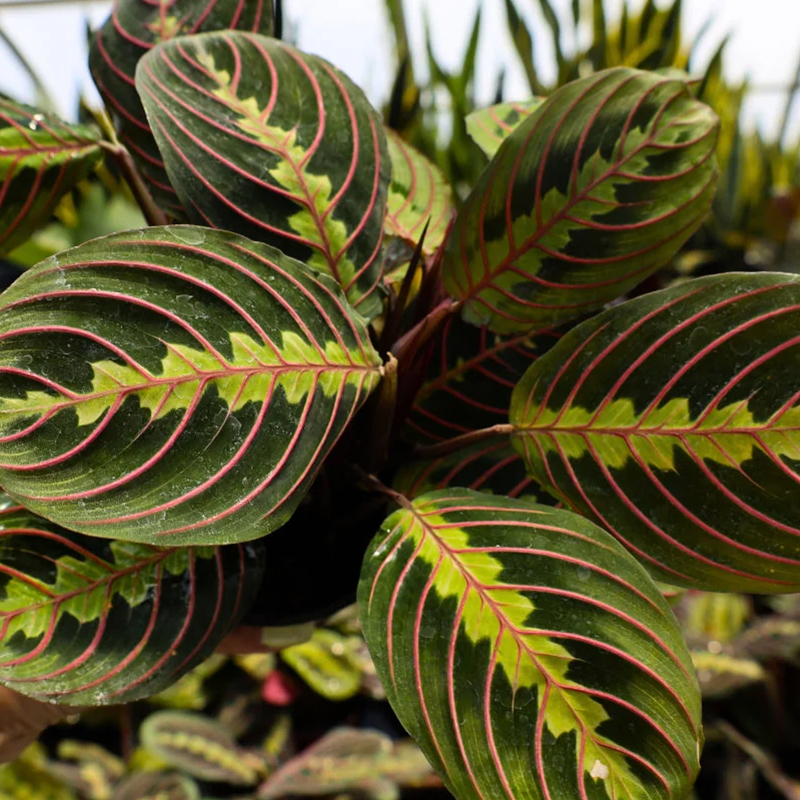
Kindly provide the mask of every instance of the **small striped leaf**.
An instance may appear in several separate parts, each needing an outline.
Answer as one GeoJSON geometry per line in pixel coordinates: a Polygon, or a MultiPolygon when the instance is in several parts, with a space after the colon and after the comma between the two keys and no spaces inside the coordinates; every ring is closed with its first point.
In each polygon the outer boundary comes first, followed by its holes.
{"type": "Polygon", "coordinates": [[[800,505],[795,501],[800,475],[800,394],[797,375],[800,362],[800,277],[778,274],[730,274],[696,280],[622,304],[575,328],[529,370],[514,393],[510,413],[516,448],[523,454],[534,477],[570,507],[594,519],[618,537],[656,575],[669,583],[707,590],[768,593],[800,591],[800,505]]]}
{"type": "Polygon", "coordinates": [[[110,17],[93,38],[90,50],[89,63],[93,79],[113,119],[121,140],[129,150],[156,201],[174,219],[183,220],[185,215],[182,205],[170,183],[135,86],[135,70],[140,58],[157,44],[182,35],[232,28],[271,35],[273,6],[272,0],[124,0],[115,0],[110,17]]]}
{"type": "Polygon", "coordinates": [[[383,126],[362,92],[346,76],[319,57],[304,54],[279,41],[254,34],[221,31],[163,43],[146,55],[137,68],[137,85],[172,182],[192,221],[234,231],[273,245],[336,278],[355,307],[370,318],[380,313],[381,246],[387,191],[391,169],[383,126]]]}
{"type": "Polygon", "coordinates": [[[506,139],[465,203],[448,240],[443,269],[446,290],[463,304],[463,315],[469,322],[506,333],[549,327],[597,309],[634,287],[668,261],[699,226],[709,210],[717,177],[715,155],[718,121],[712,110],[693,98],[685,82],[627,68],[616,68],[570,83],[554,93],[506,139]]]}
{"type": "Polygon", "coordinates": [[[220,723],[199,714],[176,711],[162,711],[150,715],[141,726],[139,733],[143,746],[158,756],[167,764],[201,780],[244,786],[251,786],[258,782],[260,770],[251,757],[239,748],[220,723]]]}
{"type": "Polygon", "coordinates": [[[528,476],[524,461],[514,449],[505,434],[498,435],[445,456],[434,459],[407,462],[400,470],[393,481],[393,488],[412,499],[422,494],[455,486],[488,493],[548,501],[547,497],[537,499],[538,487],[535,481],[528,476]]]}
{"type": "Polygon", "coordinates": [[[507,412],[513,390],[532,362],[559,340],[560,332],[544,331],[503,337],[468,324],[455,316],[450,316],[438,334],[427,378],[417,395],[408,424],[414,438],[425,443],[439,442],[476,430],[508,422],[507,412]]]}
{"type": "Polygon", "coordinates": [[[544,98],[537,97],[526,101],[501,103],[471,113],[466,119],[467,132],[475,142],[489,158],[493,158],[502,144],[520,124],[530,116],[544,102],[544,98]]]}
{"type": "Polygon", "coordinates": [[[221,544],[257,538],[285,524],[301,500],[328,452],[380,377],[382,366],[370,343],[364,320],[352,311],[335,283],[274,249],[226,232],[185,225],[122,233],[90,242],[42,263],[23,275],[0,301],[0,484],[29,508],[70,529],[89,534],[162,545],[221,544]]]}
{"type": "Polygon", "coordinates": [[[520,501],[454,489],[422,496],[387,519],[367,554],[358,599],[366,638],[393,709],[458,800],[489,798],[648,800],[685,797],[698,771],[701,697],[675,617],[643,568],[609,535],[581,517],[520,501]]]}
{"type": "Polygon", "coordinates": [[[392,167],[392,179],[389,187],[385,231],[387,235],[402,239],[412,246],[416,246],[428,224],[422,251],[424,255],[432,255],[444,241],[454,208],[452,191],[440,169],[393,131],[386,129],[387,140],[392,167]]]}
{"type": "Polygon", "coordinates": [[[123,703],[150,696],[168,687],[209,656],[238,622],[255,595],[263,568],[261,550],[255,546],[160,548],[84,536],[61,529],[3,497],[0,520],[0,683],[33,698],[71,705],[97,705],[123,703]]]}
{"type": "Polygon", "coordinates": [[[39,227],[47,223],[61,197],[73,189],[77,183],[89,175],[102,158],[98,133],[91,128],[81,125],[70,125],[51,115],[0,97],[0,255],[6,254],[25,242],[39,227]]]}

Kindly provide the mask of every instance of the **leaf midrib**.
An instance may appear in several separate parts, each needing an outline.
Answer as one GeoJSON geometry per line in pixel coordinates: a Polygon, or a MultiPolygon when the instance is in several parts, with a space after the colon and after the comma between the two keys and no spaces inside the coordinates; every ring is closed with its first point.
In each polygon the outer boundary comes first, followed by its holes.
{"type": "MultiPolygon", "coordinates": [[[[86,394],[77,395],[62,402],[40,407],[32,406],[23,409],[5,410],[0,407],[0,414],[18,415],[27,412],[58,410],[107,397],[115,397],[138,393],[161,386],[174,387],[195,382],[205,384],[218,380],[240,376],[248,379],[258,375],[274,375],[278,377],[285,373],[290,374],[296,373],[300,374],[330,372],[341,372],[345,381],[350,374],[362,372],[380,372],[380,366],[358,365],[294,365],[289,364],[280,366],[265,366],[253,368],[234,367],[227,370],[203,371],[199,370],[194,374],[185,375],[178,378],[155,378],[150,381],[130,386],[125,386],[117,390],[112,389],[86,394]]],[[[40,376],[30,373],[29,378],[35,380],[40,376]]]]}
{"type": "MultiPolygon", "coordinates": [[[[556,690],[574,717],[578,725],[597,748],[603,750],[607,749],[607,743],[596,735],[593,728],[585,722],[569,700],[570,688],[561,684],[542,664],[535,654],[530,650],[523,634],[506,618],[498,604],[486,594],[486,589],[459,560],[455,551],[444,542],[436,533],[434,528],[426,524],[425,520],[412,503],[404,504],[405,509],[410,512],[421,528],[424,536],[430,536],[442,553],[447,555],[469,588],[477,593],[483,602],[489,607],[503,629],[509,632],[521,650],[527,654],[543,678],[551,688],[556,690]]],[[[624,786],[626,782],[623,777],[615,772],[611,772],[624,786]]],[[[628,788],[629,795],[633,796],[628,788]]]]}
{"type": "MultiPolygon", "coordinates": [[[[491,285],[498,276],[508,270],[511,265],[521,256],[533,249],[538,243],[554,226],[568,217],[571,210],[585,200],[590,193],[599,185],[607,180],[641,151],[651,146],[657,135],[673,126],[677,121],[673,120],[670,124],[656,130],[642,143],[631,151],[623,158],[610,164],[608,170],[585,187],[577,194],[569,198],[565,205],[544,224],[540,227],[521,245],[514,250],[510,250],[497,266],[485,273],[483,277],[474,285],[470,293],[465,296],[464,301],[472,299],[478,295],[481,291],[491,285]]],[[[481,228],[478,233],[481,241],[485,243],[484,232],[481,228]]],[[[669,102],[676,100],[681,95],[675,95],[669,102]]],[[[575,170],[571,170],[571,177],[575,170]]]]}

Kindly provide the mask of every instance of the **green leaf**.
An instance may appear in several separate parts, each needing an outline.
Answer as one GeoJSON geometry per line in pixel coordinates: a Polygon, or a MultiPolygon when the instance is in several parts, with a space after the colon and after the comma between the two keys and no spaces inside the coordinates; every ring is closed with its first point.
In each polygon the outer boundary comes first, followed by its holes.
{"type": "Polygon", "coordinates": [[[207,658],[239,621],[257,592],[263,566],[259,548],[242,546],[165,549],[83,536],[57,527],[4,498],[0,518],[0,683],[38,700],[81,706],[125,703],[158,693],[207,658]]]}
{"type": "Polygon", "coordinates": [[[0,300],[0,484],[29,508],[68,528],[89,534],[161,545],[221,544],[258,538],[285,524],[297,507],[331,447],[380,378],[382,368],[362,318],[353,312],[334,282],[273,249],[230,233],[186,225],[115,234],[74,248],[27,271],[0,300]]]}
{"type": "Polygon", "coordinates": [[[800,437],[797,377],[800,318],[800,277],[778,274],[730,274],[697,280],[620,305],[576,327],[530,369],[515,391],[510,413],[516,447],[524,455],[532,475],[570,507],[594,519],[618,537],[655,575],[672,584],[708,590],[768,593],[800,591],[800,507],[795,501],[800,472],[800,437]]]}
{"type": "Polygon", "coordinates": [[[479,329],[452,315],[442,327],[435,343],[426,380],[416,396],[408,426],[414,439],[427,443],[439,442],[476,430],[508,422],[507,412],[514,387],[533,362],[557,342],[561,334],[551,330],[507,336],[498,336],[485,329],[479,329]]]}
{"type": "Polygon", "coordinates": [[[380,313],[381,244],[387,192],[391,169],[383,126],[361,90],[342,73],[319,57],[304,54],[277,40],[253,34],[223,31],[163,43],[142,59],[137,70],[137,84],[172,183],[181,198],[191,221],[233,231],[279,247],[284,252],[334,276],[360,311],[371,318],[380,313]]]}
{"type": "Polygon", "coordinates": [[[316,692],[327,699],[335,701],[342,701],[355,696],[361,688],[362,678],[361,670],[351,654],[360,641],[360,637],[346,637],[334,631],[323,629],[317,629],[309,641],[281,650],[281,657],[316,692]]]}
{"type": "Polygon", "coordinates": [[[716,182],[715,149],[718,125],[714,112],[693,98],[684,82],[626,68],[616,68],[574,82],[555,92],[507,138],[461,210],[447,244],[443,273],[447,292],[463,303],[466,320],[504,334],[547,327],[598,309],[635,286],[669,260],[701,223],[709,210],[716,182]]]}
{"type": "Polygon", "coordinates": [[[467,132],[475,142],[489,158],[493,158],[502,144],[521,122],[525,120],[544,102],[544,98],[534,98],[526,101],[502,103],[473,112],[466,119],[467,132]]]}
{"type": "Polygon", "coordinates": [[[444,241],[454,208],[452,191],[440,169],[407,143],[397,134],[387,129],[387,139],[392,166],[392,180],[389,188],[385,234],[404,240],[413,247],[417,245],[425,227],[429,223],[423,247],[423,255],[432,255],[444,241]]]}
{"type": "Polygon", "coordinates": [[[70,125],[51,115],[0,97],[0,255],[4,255],[25,242],[37,230],[48,222],[60,199],[93,171],[102,158],[98,133],[89,127],[78,125],[70,125]]]}
{"type": "Polygon", "coordinates": [[[258,782],[260,770],[249,755],[241,750],[218,722],[198,714],[176,711],[162,711],[150,715],[142,725],[139,732],[143,746],[158,756],[169,765],[201,780],[224,783],[239,786],[251,786],[258,782]]]}
{"type": "Polygon", "coordinates": [[[629,798],[637,800],[685,797],[697,773],[700,744],[700,697],[689,656],[672,612],[643,568],[608,534],[578,516],[515,500],[455,489],[422,496],[388,518],[367,554],[358,594],[364,633],[393,709],[458,800],[486,798],[629,798]]]}
{"type": "Polygon", "coordinates": [[[186,212],[171,185],[135,86],[135,72],[139,60],[157,44],[182,35],[230,28],[272,34],[273,10],[271,0],[177,0],[155,3],[150,0],[116,0],[111,15],[92,40],[89,63],[93,79],[113,119],[121,140],[129,150],[156,201],[174,219],[183,221],[186,212]]]}
{"type": "Polygon", "coordinates": [[[463,486],[472,490],[515,497],[524,496],[529,499],[542,499],[547,503],[548,497],[537,498],[538,488],[534,480],[527,475],[525,463],[510,443],[507,435],[499,434],[486,440],[458,450],[451,454],[434,459],[406,462],[394,479],[393,488],[411,498],[436,490],[446,489],[452,486],[463,486]]]}

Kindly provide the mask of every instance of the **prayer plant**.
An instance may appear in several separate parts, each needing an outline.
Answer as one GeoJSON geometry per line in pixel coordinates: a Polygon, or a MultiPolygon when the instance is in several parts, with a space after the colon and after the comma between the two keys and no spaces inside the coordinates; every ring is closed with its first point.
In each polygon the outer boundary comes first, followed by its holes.
{"type": "Polygon", "coordinates": [[[30,268],[0,298],[0,482],[6,495],[0,516],[0,682],[33,698],[77,706],[123,703],[160,692],[206,658],[241,620],[268,627],[316,621],[358,597],[365,637],[394,710],[458,800],[682,798],[695,782],[702,743],[700,693],[681,631],[655,579],[692,589],[763,593],[800,592],[800,277],[777,273],[717,275],[643,291],[703,222],[715,195],[717,120],[681,74],[613,68],[575,80],[544,98],[479,111],[466,124],[491,161],[460,208],[437,169],[385,127],[360,90],[328,62],[272,38],[270,4],[255,0],[120,0],[92,44],[91,68],[117,129],[72,125],[6,99],[0,100],[0,247],[6,253],[30,237],[65,195],[103,161],[126,177],[151,226],[89,241],[30,268]]]}

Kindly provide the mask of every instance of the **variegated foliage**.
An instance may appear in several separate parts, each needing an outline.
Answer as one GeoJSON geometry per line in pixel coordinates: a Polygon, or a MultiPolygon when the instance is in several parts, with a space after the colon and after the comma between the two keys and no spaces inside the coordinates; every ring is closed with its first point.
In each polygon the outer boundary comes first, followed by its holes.
{"type": "Polygon", "coordinates": [[[365,635],[394,709],[458,800],[489,798],[683,798],[695,778],[699,756],[700,696],[690,659],[674,616],[647,573],[611,536],[575,514],[454,488],[408,501],[385,522],[368,553],[358,595],[365,635]]]}
{"type": "Polygon", "coordinates": [[[78,706],[123,703],[158,693],[208,657],[241,618],[256,594],[263,567],[260,545],[163,548],[83,536],[57,527],[2,496],[0,512],[0,682],[17,691],[38,699],[78,706]]]}
{"type": "Polygon", "coordinates": [[[0,255],[4,255],[26,241],[38,228],[46,223],[62,197],[91,172],[101,160],[98,131],[82,125],[69,125],[51,115],[12,101],[0,96],[0,255]]]}
{"type": "Polygon", "coordinates": [[[89,61],[93,79],[112,117],[122,143],[128,148],[157,202],[174,220],[185,220],[185,212],[175,191],[170,183],[135,85],[135,72],[139,60],[157,44],[180,36],[230,28],[266,34],[272,34],[273,0],[135,0],[114,0],[110,17],[92,39],[89,61]]]}
{"type": "Polygon", "coordinates": [[[308,269],[273,249],[228,233],[186,225],[112,235],[75,248],[28,271],[0,300],[0,479],[5,489],[31,509],[71,529],[90,534],[163,545],[227,543],[261,537],[288,521],[334,442],[380,378],[382,369],[361,317],[354,313],[333,281],[308,269]]]}
{"type": "Polygon", "coordinates": [[[510,408],[515,444],[535,478],[564,502],[610,530],[658,576],[672,584],[722,591],[793,592],[800,590],[800,511],[793,499],[800,479],[799,397],[797,372],[800,361],[800,279],[782,274],[733,274],[700,279],[620,305],[577,327],[530,369],[516,390],[510,408]]]}
{"type": "Polygon", "coordinates": [[[380,313],[381,247],[387,190],[391,169],[383,126],[359,88],[326,61],[268,37],[238,32],[219,32],[162,43],[142,59],[137,70],[137,84],[172,183],[193,222],[238,232],[281,248],[284,252],[334,276],[357,309],[371,318],[380,313]]]}
{"type": "Polygon", "coordinates": [[[669,260],[701,223],[710,209],[717,173],[714,155],[718,123],[712,111],[692,97],[685,82],[627,68],[616,68],[576,81],[556,91],[505,140],[466,201],[447,244],[443,275],[448,292],[462,303],[466,320],[504,334],[552,326],[595,310],[634,287],[669,260]]]}

